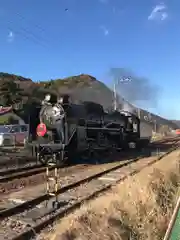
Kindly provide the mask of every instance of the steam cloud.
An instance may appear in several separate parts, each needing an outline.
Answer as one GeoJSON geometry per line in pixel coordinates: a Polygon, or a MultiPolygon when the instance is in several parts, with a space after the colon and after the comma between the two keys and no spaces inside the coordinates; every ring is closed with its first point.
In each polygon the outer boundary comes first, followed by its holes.
{"type": "Polygon", "coordinates": [[[135,108],[132,107],[129,103],[124,101],[122,104],[121,109],[125,111],[132,112],[130,113],[135,113],[135,108]]]}
{"type": "Polygon", "coordinates": [[[151,84],[147,78],[137,76],[131,71],[124,68],[111,68],[110,71],[110,75],[112,79],[116,84],[117,88],[117,92],[121,99],[122,101],[122,98],[125,99],[123,108],[125,111],[125,109],[132,112],[132,108],[131,104],[140,104],[144,103],[149,106],[150,105],[154,105],[157,103],[158,87],[151,84]]]}

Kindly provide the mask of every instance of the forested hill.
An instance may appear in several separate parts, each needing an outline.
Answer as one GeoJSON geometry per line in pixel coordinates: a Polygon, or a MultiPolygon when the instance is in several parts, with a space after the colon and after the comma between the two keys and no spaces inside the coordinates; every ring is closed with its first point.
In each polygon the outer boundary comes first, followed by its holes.
{"type": "MultiPolygon", "coordinates": [[[[77,76],[73,76],[63,79],[50,80],[38,82],[34,82],[30,79],[19,76],[0,72],[0,104],[6,106],[13,105],[16,111],[21,115],[27,120],[27,115],[32,111],[32,105],[39,104],[40,100],[44,98],[45,93],[49,92],[53,94],[54,96],[66,93],[71,95],[72,102],[89,101],[93,101],[102,104],[105,109],[111,109],[113,102],[113,94],[111,90],[103,83],[99,81],[95,78],[89,75],[83,74],[77,76]]],[[[145,110],[141,110],[140,113],[142,122],[144,121],[153,127],[155,120],[157,124],[157,130],[161,126],[168,126],[173,129],[178,128],[176,123],[165,119],[151,113],[151,119],[149,118],[150,114],[145,110]]],[[[136,112],[137,108],[131,105],[126,102],[119,96],[119,102],[118,107],[121,108],[129,105],[131,109],[136,112]]]]}

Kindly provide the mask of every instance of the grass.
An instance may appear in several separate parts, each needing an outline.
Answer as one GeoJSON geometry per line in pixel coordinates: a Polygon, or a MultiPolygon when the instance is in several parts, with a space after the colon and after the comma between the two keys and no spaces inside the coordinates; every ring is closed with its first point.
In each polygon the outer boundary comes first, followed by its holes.
{"type": "Polygon", "coordinates": [[[83,206],[73,214],[69,215],[60,222],[55,225],[54,230],[47,234],[43,239],[59,240],[57,239],[68,240],[131,240],[162,240],[165,233],[173,210],[180,181],[180,151],[176,151],[152,166],[145,169],[138,174],[125,180],[105,195],[98,198],[90,203],[83,206]]]}

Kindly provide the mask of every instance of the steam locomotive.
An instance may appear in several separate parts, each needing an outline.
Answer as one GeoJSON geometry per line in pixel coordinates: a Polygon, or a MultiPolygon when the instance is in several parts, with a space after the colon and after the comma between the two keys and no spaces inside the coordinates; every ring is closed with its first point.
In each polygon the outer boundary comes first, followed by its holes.
{"type": "MultiPolygon", "coordinates": [[[[57,130],[54,125],[42,124],[38,125],[38,130],[41,136],[37,136],[35,143],[32,144],[33,148],[33,155],[35,155],[41,163],[46,164],[50,159],[61,164],[75,156],[82,156],[91,157],[96,154],[100,155],[105,152],[122,151],[132,148],[137,148],[140,137],[140,121],[138,117],[130,112],[120,111],[121,112],[116,111],[106,112],[100,104],[92,102],[84,102],[77,104],[68,102],[69,96],[63,96],[63,101],[62,105],[65,113],[63,120],[63,129],[60,130],[64,132],[64,141],[59,141],[57,134],[57,130]]],[[[49,109],[53,107],[49,107],[49,109]]]]}

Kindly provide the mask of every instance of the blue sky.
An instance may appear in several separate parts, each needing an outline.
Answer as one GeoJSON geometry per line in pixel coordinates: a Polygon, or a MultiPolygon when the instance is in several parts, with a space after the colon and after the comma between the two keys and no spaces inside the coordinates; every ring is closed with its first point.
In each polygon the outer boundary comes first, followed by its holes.
{"type": "Polygon", "coordinates": [[[178,104],[180,101],[180,93],[179,95],[180,83],[179,79],[180,73],[180,68],[178,64],[180,61],[180,17],[179,13],[180,5],[180,1],[174,0],[162,2],[157,0],[58,0],[31,0],[27,1],[21,0],[0,0],[0,26],[1,30],[0,45],[0,71],[17,74],[31,78],[35,81],[40,80],[45,80],[64,77],[84,73],[90,74],[109,85],[112,83],[107,74],[111,67],[124,67],[130,69],[139,76],[143,76],[149,79],[152,85],[157,85],[160,89],[158,97],[158,104],[155,106],[143,105],[153,112],[165,117],[173,119],[180,119],[180,109],[178,104]]]}

